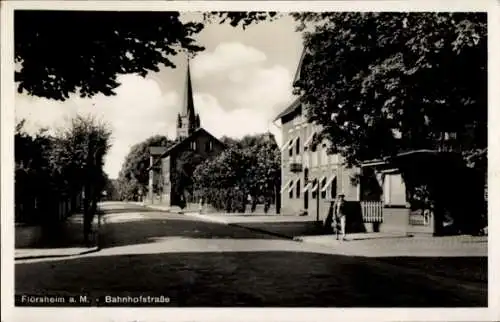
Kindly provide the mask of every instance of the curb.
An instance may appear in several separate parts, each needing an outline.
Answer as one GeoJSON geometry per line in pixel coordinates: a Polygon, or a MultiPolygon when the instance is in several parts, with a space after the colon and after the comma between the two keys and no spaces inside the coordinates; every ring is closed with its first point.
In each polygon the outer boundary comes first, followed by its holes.
{"type": "Polygon", "coordinates": [[[97,252],[101,250],[100,248],[96,246],[90,249],[77,253],[72,254],[56,255],[42,255],[22,256],[17,256],[16,255],[15,260],[22,260],[35,259],[56,258],[64,258],[75,257],[88,254],[97,252]]]}
{"type": "MultiPolygon", "coordinates": [[[[402,236],[397,235],[395,236],[387,236],[373,237],[359,238],[351,239],[347,239],[347,241],[359,241],[374,240],[401,239],[409,239],[415,237],[412,235],[400,235],[402,236]]],[[[308,241],[307,238],[311,236],[297,236],[293,238],[295,239],[294,240],[303,242],[308,243],[321,244],[323,243],[308,241]]],[[[324,235],[327,236],[329,235],[324,235]]]]}
{"type": "Polygon", "coordinates": [[[210,222],[218,223],[221,224],[234,227],[241,228],[251,231],[262,233],[273,236],[285,239],[288,239],[293,241],[302,242],[302,240],[296,240],[294,236],[287,235],[274,232],[263,229],[258,228],[250,227],[237,223],[230,223],[226,221],[222,220],[218,220],[213,218],[207,217],[199,213],[183,213],[187,216],[195,217],[210,222]]]}
{"type": "Polygon", "coordinates": [[[249,227],[234,223],[227,223],[227,225],[235,227],[247,229],[247,230],[262,233],[273,236],[281,238],[299,242],[303,242],[302,240],[298,239],[297,240],[295,236],[286,235],[262,229],[251,227],[249,227]]]}

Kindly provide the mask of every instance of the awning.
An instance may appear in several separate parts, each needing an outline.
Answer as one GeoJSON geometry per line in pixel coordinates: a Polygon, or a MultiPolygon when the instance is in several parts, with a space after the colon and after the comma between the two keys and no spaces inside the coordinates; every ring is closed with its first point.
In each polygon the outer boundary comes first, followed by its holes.
{"type": "Polygon", "coordinates": [[[316,133],[317,132],[313,132],[307,139],[304,143],[304,147],[307,148],[311,143],[316,133]]]}
{"type": "Polygon", "coordinates": [[[292,191],[297,183],[299,179],[297,179],[293,182],[290,182],[290,185],[287,191],[288,193],[292,191]]]}
{"type": "Polygon", "coordinates": [[[291,144],[293,140],[292,138],[291,140],[290,140],[285,144],[281,147],[281,151],[285,151],[291,144]]]}
{"type": "Polygon", "coordinates": [[[294,179],[290,179],[281,189],[281,193],[283,193],[288,187],[292,181],[294,179]]]}
{"type": "Polygon", "coordinates": [[[295,144],[299,137],[296,137],[292,139],[287,142],[281,149],[281,151],[284,151],[295,144]]]}
{"type": "Polygon", "coordinates": [[[385,169],[380,171],[381,173],[386,174],[392,174],[400,172],[400,170],[396,168],[391,168],[393,169],[385,169]]]}
{"type": "Polygon", "coordinates": [[[325,192],[335,179],[336,178],[336,174],[335,174],[330,177],[325,185],[321,190],[321,192],[325,192]]]}
{"type": "Polygon", "coordinates": [[[318,181],[316,182],[315,183],[313,187],[312,186],[311,192],[316,192],[318,188],[318,183],[320,181],[318,181]]]}

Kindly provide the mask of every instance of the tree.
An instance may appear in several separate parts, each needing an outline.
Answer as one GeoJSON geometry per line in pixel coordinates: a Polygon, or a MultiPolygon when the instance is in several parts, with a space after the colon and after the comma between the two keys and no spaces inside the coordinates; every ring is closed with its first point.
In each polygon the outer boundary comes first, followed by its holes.
{"type": "Polygon", "coordinates": [[[217,21],[221,24],[225,23],[229,23],[231,26],[236,27],[240,26],[244,29],[253,24],[265,21],[272,21],[281,17],[283,15],[276,12],[250,11],[243,11],[239,12],[235,11],[227,12],[215,12],[208,12],[204,13],[205,21],[217,21]]]}
{"type": "MultiPolygon", "coordinates": [[[[194,54],[204,49],[196,44],[192,37],[203,29],[204,24],[199,22],[182,22],[180,12],[85,11],[16,10],[14,14],[15,61],[20,67],[15,73],[15,79],[20,93],[26,92],[30,95],[63,101],[69,98],[70,94],[76,93],[82,97],[91,97],[100,93],[107,96],[114,95],[114,89],[120,85],[117,81],[117,74],[138,74],[144,77],[149,72],[158,72],[160,65],[175,68],[171,58],[184,50],[194,54]]],[[[231,25],[244,27],[275,15],[275,13],[245,12],[219,12],[205,14],[205,23],[216,21],[223,23],[229,21],[231,25]]]]}
{"type": "MultiPolygon", "coordinates": [[[[439,170],[436,162],[427,164],[428,171],[409,159],[398,164],[410,196],[410,202],[425,199],[428,204],[435,205],[436,219],[452,208],[460,219],[460,208],[454,200],[459,194],[452,183],[458,172],[468,173],[460,164],[466,159],[474,159],[476,154],[484,160],[487,141],[487,23],[486,13],[302,13],[292,14],[302,24],[299,29],[306,30],[306,23],[314,24],[305,34],[306,51],[299,79],[294,85],[308,111],[309,120],[323,127],[315,142],[325,139],[330,143],[330,152],[342,154],[348,165],[357,165],[364,161],[394,156],[402,152],[424,149],[462,153],[462,160],[457,160],[457,166],[444,162],[439,170]]],[[[461,183],[474,191],[478,181],[471,174],[468,183],[461,183]]],[[[470,162],[486,173],[486,162],[470,162]]],[[[448,156],[440,152],[435,159],[442,159],[448,156]]]]}
{"type": "Polygon", "coordinates": [[[61,185],[70,193],[75,193],[83,188],[84,193],[83,208],[83,218],[84,216],[83,228],[85,241],[88,241],[91,229],[91,223],[97,211],[97,204],[100,199],[101,193],[105,185],[105,175],[103,170],[104,162],[104,156],[108,153],[110,146],[111,131],[107,124],[98,120],[92,116],[78,116],[71,121],[68,128],[61,130],[55,141],[51,157],[51,161],[54,171],[54,175],[61,178],[65,184],[61,185]]]}
{"type": "Polygon", "coordinates": [[[15,143],[16,175],[16,214],[19,207],[31,213],[31,219],[48,226],[52,226],[59,218],[55,216],[60,199],[70,199],[78,194],[83,190],[85,194],[84,207],[84,231],[85,239],[88,239],[92,220],[95,214],[100,194],[105,184],[106,177],[103,171],[103,159],[110,147],[109,142],[111,132],[106,124],[98,121],[92,117],[78,116],[72,120],[67,128],[60,129],[56,135],[50,135],[43,129],[31,137],[23,130],[24,122],[20,122],[16,127],[15,143]]]}
{"type": "Polygon", "coordinates": [[[225,146],[230,147],[234,147],[238,145],[239,141],[230,137],[226,136],[224,136],[220,138],[220,140],[225,146]]]}
{"type": "Polygon", "coordinates": [[[249,170],[250,172],[248,176],[254,191],[252,191],[253,200],[256,200],[260,196],[264,196],[266,201],[265,204],[266,212],[272,200],[275,200],[277,191],[281,184],[281,153],[273,135],[270,137],[249,148],[248,154],[253,155],[255,162],[249,170]]]}
{"type": "Polygon", "coordinates": [[[268,206],[275,195],[275,187],[280,184],[280,153],[273,136],[268,134],[247,136],[240,140],[236,140],[223,137],[222,142],[228,142],[227,149],[215,158],[205,161],[197,167],[194,173],[195,186],[199,193],[214,206],[219,209],[244,211],[247,195],[252,195],[254,202],[260,197],[264,197],[268,206]]]}
{"type": "Polygon", "coordinates": [[[150,165],[150,149],[148,148],[155,146],[168,148],[174,143],[165,136],[159,135],[155,135],[131,147],[130,151],[125,158],[122,168],[119,173],[117,181],[120,198],[122,200],[137,200],[139,197],[139,193],[140,189],[145,194],[148,190],[149,174],[147,170],[150,165]]]}
{"type": "Polygon", "coordinates": [[[177,196],[181,196],[180,204],[181,208],[184,208],[188,199],[186,195],[193,196],[194,191],[194,187],[193,174],[197,166],[203,162],[204,158],[200,154],[196,152],[191,150],[187,150],[180,153],[180,154],[176,159],[175,167],[172,173],[173,178],[172,182],[174,191],[177,196]]]}
{"type": "Polygon", "coordinates": [[[115,179],[110,179],[106,174],[105,177],[105,184],[104,191],[106,192],[105,199],[111,201],[118,201],[119,199],[118,186],[118,181],[115,179]]]}
{"type": "Polygon", "coordinates": [[[332,152],[340,152],[351,166],[365,160],[390,156],[402,151],[441,148],[448,135],[457,133],[456,142],[468,142],[459,147],[463,151],[486,148],[487,126],[486,98],[487,84],[486,64],[487,60],[486,14],[479,13],[297,13],[292,15],[302,24],[313,23],[315,28],[305,33],[305,42],[307,49],[299,79],[295,85],[296,93],[301,95],[308,109],[310,121],[320,124],[324,128],[317,139],[329,139],[332,152]]]}
{"type": "Polygon", "coordinates": [[[54,195],[54,177],[50,161],[49,161],[54,140],[52,136],[48,135],[43,129],[32,135],[28,134],[25,129],[25,120],[21,120],[16,126],[14,151],[15,161],[15,199],[16,221],[40,223],[45,223],[51,219],[52,214],[47,208],[47,196],[54,195]]]}

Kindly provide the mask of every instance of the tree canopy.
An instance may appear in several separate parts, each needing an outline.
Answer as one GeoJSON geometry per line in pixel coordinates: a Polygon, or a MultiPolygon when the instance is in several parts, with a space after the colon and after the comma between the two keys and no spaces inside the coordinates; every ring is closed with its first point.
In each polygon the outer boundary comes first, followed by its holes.
{"type": "Polygon", "coordinates": [[[114,89],[120,85],[116,77],[121,74],[135,74],[146,76],[148,72],[158,72],[161,65],[174,68],[172,57],[183,51],[195,54],[205,48],[197,44],[194,37],[204,28],[204,24],[212,22],[228,23],[233,26],[247,26],[255,22],[275,17],[276,13],[256,12],[205,12],[203,22],[182,22],[180,12],[84,11],[16,10],[14,14],[15,59],[18,68],[15,73],[15,79],[19,93],[27,93],[34,96],[64,101],[72,94],[77,94],[82,97],[91,97],[97,94],[114,95],[114,89]]]}
{"type": "Polygon", "coordinates": [[[125,158],[122,168],[119,173],[118,179],[119,195],[122,200],[134,200],[138,198],[139,190],[142,190],[144,194],[148,191],[149,174],[147,170],[150,165],[150,152],[149,148],[154,146],[161,147],[169,147],[174,143],[165,136],[159,135],[155,135],[131,147],[130,151],[125,158]]]}
{"type": "MultiPolygon", "coordinates": [[[[88,202],[95,205],[106,181],[106,176],[103,171],[103,159],[110,147],[109,141],[111,134],[107,124],[100,122],[92,117],[78,116],[71,121],[67,128],[61,129],[54,135],[50,135],[46,130],[40,130],[34,135],[28,134],[24,128],[24,121],[19,122],[16,127],[15,142],[15,156],[16,170],[15,174],[16,186],[16,204],[21,209],[25,209],[35,199],[40,200],[39,210],[38,214],[44,217],[36,219],[41,221],[52,219],[53,211],[52,207],[56,206],[60,198],[71,198],[85,189],[88,202]]],[[[93,216],[92,212],[85,213],[86,217],[93,216]]],[[[35,214],[26,214],[30,216],[35,214]]]]}
{"type": "Polygon", "coordinates": [[[310,121],[321,125],[323,129],[317,139],[328,139],[334,152],[340,152],[350,164],[391,155],[403,151],[418,149],[440,149],[446,143],[461,151],[468,151],[485,148],[487,135],[487,28],[486,13],[343,13],[293,13],[294,18],[300,23],[299,30],[304,30],[305,54],[299,80],[293,85],[307,107],[310,121]],[[314,26],[307,30],[306,23],[314,26]]]}
{"type": "MultiPolygon", "coordinates": [[[[216,157],[205,161],[198,166],[194,172],[194,178],[195,186],[199,194],[215,207],[231,209],[226,203],[229,199],[238,197],[245,204],[247,195],[253,196],[255,201],[258,197],[275,198],[275,188],[280,185],[281,158],[279,149],[273,136],[268,134],[249,135],[239,140],[224,137],[222,141],[229,144],[226,150],[216,157]]],[[[241,209],[241,205],[236,208],[241,209]]]]}

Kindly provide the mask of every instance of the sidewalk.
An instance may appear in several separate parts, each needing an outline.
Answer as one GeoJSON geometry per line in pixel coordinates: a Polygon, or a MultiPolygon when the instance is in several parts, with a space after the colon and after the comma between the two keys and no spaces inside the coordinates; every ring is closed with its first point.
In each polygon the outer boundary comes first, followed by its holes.
{"type": "Polygon", "coordinates": [[[84,245],[83,228],[83,214],[74,214],[58,226],[51,229],[42,229],[38,227],[16,227],[16,235],[23,234],[22,244],[20,239],[16,237],[15,254],[15,260],[41,258],[68,257],[86,254],[98,251],[97,240],[97,236],[98,217],[94,218],[91,237],[91,244],[88,246],[84,245]],[[36,228],[39,234],[30,234],[31,231],[23,232],[31,228],[36,228]]]}
{"type": "Polygon", "coordinates": [[[478,237],[465,235],[438,237],[429,236],[415,237],[408,237],[400,234],[362,233],[360,234],[347,234],[347,241],[342,241],[336,240],[335,236],[330,235],[318,236],[304,236],[296,237],[296,239],[304,242],[313,243],[328,247],[334,249],[338,254],[354,256],[375,257],[405,257],[409,256],[416,257],[483,257],[488,256],[488,241],[487,237],[483,236],[478,237]]]}
{"type": "Polygon", "coordinates": [[[488,241],[487,236],[479,237],[461,235],[461,236],[434,237],[430,236],[413,237],[402,233],[359,233],[347,235],[347,241],[337,241],[335,235],[329,234],[324,234],[322,230],[322,222],[318,222],[311,216],[252,215],[232,214],[202,214],[195,212],[186,212],[184,215],[206,221],[243,228],[300,242],[315,244],[334,249],[335,253],[352,256],[375,257],[399,257],[408,256],[427,257],[431,256],[448,257],[482,257],[488,255],[488,241]]]}

